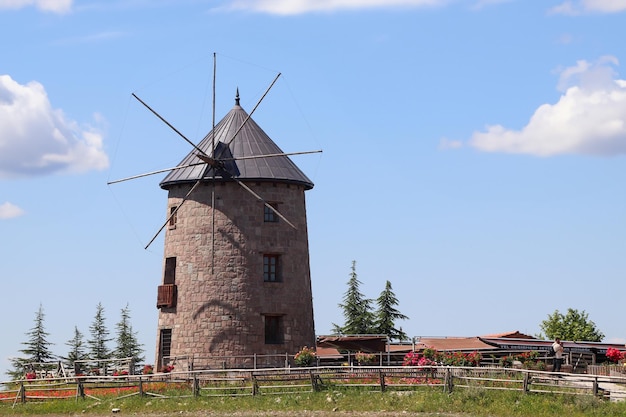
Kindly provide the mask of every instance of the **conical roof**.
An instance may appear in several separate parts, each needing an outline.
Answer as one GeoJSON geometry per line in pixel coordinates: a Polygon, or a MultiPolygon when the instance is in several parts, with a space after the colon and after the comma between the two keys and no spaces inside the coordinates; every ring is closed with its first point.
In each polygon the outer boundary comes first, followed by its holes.
{"type": "Polygon", "coordinates": [[[176,184],[207,180],[223,181],[234,177],[240,180],[255,181],[273,181],[293,183],[301,185],[310,190],[314,186],[310,179],[286,156],[262,157],[266,155],[274,155],[284,153],[254,121],[239,104],[239,94],[237,93],[235,105],[223,119],[204,138],[177,166],[184,167],[172,170],[160,183],[160,187],[164,189],[176,184]],[[219,166],[212,167],[197,156],[200,150],[208,157],[218,160],[219,166]]]}

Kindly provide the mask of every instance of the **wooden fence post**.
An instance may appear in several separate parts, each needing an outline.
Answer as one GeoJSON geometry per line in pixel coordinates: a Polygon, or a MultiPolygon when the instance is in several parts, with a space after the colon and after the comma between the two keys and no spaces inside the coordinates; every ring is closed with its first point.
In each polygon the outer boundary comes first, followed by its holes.
{"type": "Polygon", "coordinates": [[[453,389],[453,378],[451,370],[448,366],[445,371],[444,384],[444,391],[448,393],[452,393],[453,389]]]}
{"type": "Polygon", "coordinates": [[[252,387],[252,395],[254,396],[258,394],[259,392],[258,382],[254,374],[251,375],[252,387]]]}
{"type": "Polygon", "coordinates": [[[138,383],[139,395],[140,397],[144,397],[145,395],[143,387],[143,378],[141,377],[139,377],[139,385],[138,383]]]}
{"type": "Polygon", "coordinates": [[[84,385],[82,379],[79,379],[77,384],[78,396],[79,396],[83,399],[85,399],[85,392],[84,385]]]}
{"type": "Polygon", "coordinates": [[[523,389],[524,393],[528,393],[529,391],[530,374],[527,372],[524,373],[523,385],[523,389]]]}
{"type": "Polygon", "coordinates": [[[319,391],[319,388],[317,383],[317,379],[312,370],[309,370],[309,373],[312,389],[315,392],[319,391]]]}
{"type": "Polygon", "coordinates": [[[593,394],[594,396],[598,396],[599,389],[598,388],[598,378],[597,375],[594,379],[593,384],[593,394]]]}
{"type": "Polygon", "coordinates": [[[200,393],[200,387],[199,380],[196,374],[194,372],[193,377],[193,393],[194,397],[199,397],[200,393]]]}
{"type": "Polygon", "coordinates": [[[20,400],[23,403],[27,402],[26,401],[26,389],[23,381],[20,384],[20,390],[19,392],[20,400]]]}
{"type": "Polygon", "coordinates": [[[385,378],[385,374],[383,373],[382,369],[379,369],[379,380],[380,384],[381,392],[385,392],[386,388],[385,378]]]}

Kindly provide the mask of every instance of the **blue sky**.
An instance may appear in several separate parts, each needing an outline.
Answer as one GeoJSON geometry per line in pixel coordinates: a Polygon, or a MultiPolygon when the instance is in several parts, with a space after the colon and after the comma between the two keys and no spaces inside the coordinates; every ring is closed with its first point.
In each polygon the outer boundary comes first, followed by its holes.
{"type": "Polygon", "coordinates": [[[324,0],[177,0],[144,1],[0,0],[0,266],[4,297],[0,307],[4,334],[0,350],[0,369],[9,368],[8,358],[17,355],[41,303],[54,353],[65,355],[75,325],[86,337],[100,301],[113,337],[121,309],[128,305],[149,363],[153,360],[156,335],[156,290],[162,275],[162,236],[147,250],[142,249],[165,218],[166,192],[157,187],[164,174],[109,186],[107,181],[176,165],[191,149],[185,143],[130,96],[135,93],[196,142],[211,128],[213,52],[217,59],[216,116],[218,120],[232,107],[237,86],[249,112],[277,74],[283,74],[252,117],[286,153],[322,149],[324,153],[292,157],[316,185],[307,198],[316,334],[326,334],[343,319],[339,307],[354,259],[365,296],[376,299],[389,279],[409,320],[399,323],[410,336],[470,336],[518,330],[530,334],[540,333],[539,323],[555,310],[584,309],[609,341],[626,341],[626,330],[619,310],[626,288],[625,273],[626,199],[622,183],[626,145],[626,50],[626,0],[324,0]]]}

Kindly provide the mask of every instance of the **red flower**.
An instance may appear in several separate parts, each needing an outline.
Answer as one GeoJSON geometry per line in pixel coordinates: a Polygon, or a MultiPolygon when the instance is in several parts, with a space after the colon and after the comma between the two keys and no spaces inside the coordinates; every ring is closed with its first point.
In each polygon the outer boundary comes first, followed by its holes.
{"type": "Polygon", "coordinates": [[[621,360],[625,358],[625,353],[614,348],[610,347],[607,350],[606,355],[607,359],[613,362],[617,363],[621,360]]]}

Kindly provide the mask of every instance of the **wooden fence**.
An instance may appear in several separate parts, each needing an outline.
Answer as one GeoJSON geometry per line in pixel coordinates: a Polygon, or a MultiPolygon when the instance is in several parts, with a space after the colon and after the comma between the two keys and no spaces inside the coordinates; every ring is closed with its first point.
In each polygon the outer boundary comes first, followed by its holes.
{"type": "Polygon", "coordinates": [[[600,365],[588,365],[587,370],[590,374],[606,376],[626,377],[626,366],[621,364],[613,364],[609,365],[604,364],[600,365]]]}
{"type": "Polygon", "coordinates": [[[54,378],[14,381],[0,383],[6,388],[0,392],[0,401],[19,403],[52,399],[86,399],[121,398],[135,395],[165,398],[269,395],[320,391],[331,388],[364,389],[383,392],[393,390],[440,389],[447,392],[464,389],[511,390],[527,393],[577,395],[590,395],[608,398],[626,398],[626,377],[616,377],[597,375],[569,374],[494,367],[455,367],[439,366],[417,367],[342,367],[283,368],[256,370],[213,370],[174,372],[166,374],[111,376],[83,376],[76,378],[54,378]]]}

